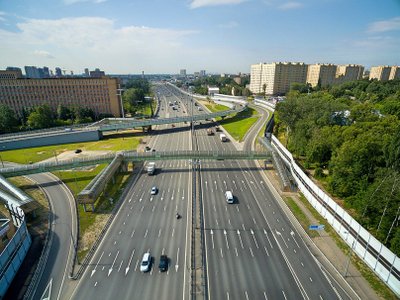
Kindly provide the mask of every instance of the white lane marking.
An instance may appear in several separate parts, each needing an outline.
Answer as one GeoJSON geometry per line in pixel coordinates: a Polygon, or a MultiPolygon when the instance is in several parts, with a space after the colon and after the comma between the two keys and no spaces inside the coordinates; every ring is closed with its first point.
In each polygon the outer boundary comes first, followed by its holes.
{"type": "Polygon", "coordinates": [[[238,251],[236,247],[233,249],[235,249],[235,253],[238,258],[238,251]]]}
{"type": "Polygon", "coordinates": [[[216,225],[219,226],[218,221],[218,219],[216,219],[216,225]]]}
{"type": "Polygon", "coordinates": [[[237,211],[240,212],[239,207],[240,206],[236,206],[237,211]]]}
{"type": "Polygon", "coordinates": [[[141,211],[142,213],[144,209],[144,205],[143,207],[142,205],[141,211]]]}
{"type": "Polygon", "coordinates": [[[121,235],[121,231],[120,230],[118,234],[121,235]]]}
{"type": "MultiPolygon", "coordinates": [[[[231,221],[229,217],[228,221],[229,225],[231,225],[231,221]]],[[[225,207],[227,208],[226,205],[225,207]]]]}
{"type": "Polygon", "coordinates": [[[115,240],[113,244],[116,245],[116,241],[115,240]]]}
{"type": "Polygon", "coordinates": [[[264,249],[267,255],[268,257],[269,255],[269,253],[265,245],[264,248],[264,249]]]}
{"type": "Polygon", "coordinates": [[[287,299],[287,298],[283,290],[282,289],[282,293],[285,299],[287,299]]]}
{"type": "Polygon", "coordinates": [[[249,247],[250,252],[252,257],[254,258],[254,254],[252,249],[253,248],[249,247]]]}
{"type": "Polygon", "coordinates": [[[273,246],[269,238],[266,230],[264,229],[263,229],[265,236],[266,236],[271,248],[273,248],[273,246]]]}
{"type": "Polygon", "coordinates": [[[224,232],[226,243],[228,251],[229,249],[229,245],[227,237],[227,233],[225,229],[224,232]]]}
{"type": "Polygon", "coordinates": [[[178,270],[179,266],[178,262],[179,264],[179,247],[177,248],[176,261],[175,267],[176,273],[178,270]]]}
{"type": "Polygon", "coordinates": [[[295,234],[292,230],[290,233],[298,248],[300,248],[300,247],[295,238],[295,234]]]}
{"type": "Polygon", "coordinates": [[[115,263],[120,251],[118,250],[113,262],[108,272],[108,277],[110,275],[113,270],[113,267],[115,263]]]}
{"type": "Polygon", "coordinates": [[[98,283],[97,280],[94,285],[94,287],[96,287],[98,283]]]}
{"type": "Polygon", "coordinates": [[[313,281],[311,277],[309,277],[310,282],[312,282],[313,281]]]}
{"type": "Polygon", "coordinates": [[[245,291],[245,294],[246,300],[249,300],[249,297],[247,291],[245,291]]]}
{"type": "Polygon", "coordinates": [[[147,228],[144,236],[144,238],[146,238],[148,233],[148,229],[147,228]]]}
{"type": "Polygon", "coordinates": [[[158,238],[160,238],[161,234],[161,227],[158,232],[158,238]]]}
{"type": "Polygon", "coordinates": [[[214,241],[213,234],[213,230],[210,231],[212,244],[212,249],[214,249],[214,241]]]}
{"type": "Polygon", "coordinates": [[[239,189],[238,188],[234,179],[232,182],[234,184],[235,188],[235,189],[239,189]]]}
{"type": "Polygon", "coordinates": [[[220,253],[222,259],[223,257],[223,253],[222,248],[220,248],[220,253]]]}
{"type": "Polygon", "coordinates": [[[287,249],[288,247],[288,246],[284,238],[283,239],[283,235],[280,233],[282,232],[280,232],[275,229],[277,235],[279,235],[283,241],[287,249]]]}
{"type": "Polygon", "coordinates": [[[126,276],[129,271],[130,267],[133,257],[133,256],[135,252],[135,247],[132,251],[131,255],[126,268],[125,270],[125,274],[126,276]]]}
{"type": "Polygon", "coordinates": [[[155,206],[153,204],[152,211],[153,213],[155,209],[155,206]]]}
{"type": "Polygon", "coordinates": [[[253,218],[253,222],[256,226],[257,224],[255,218],[253,216],[252,220],[253,218]]]}
{"type": "Polygon", "coordinates": [[[237,232],[240,242],[242,250],[243,248],[244,250],[244,246],[242,240],[241,235],[239,230],[237,230],[237,232]]]}
{"type": "Polygon", "coordinates": [[[265,291],[263,292],[264,298],[266,300],[268,300],[268,298],[265,291]]]}
{"type": "Polygon", "coordinates": [[[216,211],[216,206],[214,204],[213,206],[215,213],[217,210],[216,211]]]}
{"type": "Polygon", "coordinates": [[[132,238],[135,232],[135,230],[134,228],[131,234],[131,238],[132,238]]]}
{"type": "Polygon", "coordinates": [[[175,230],[173,226],[172,230],[172,234],[171,237],[175,236],[174,235],[174,230],[175,230]]]}
{"type": "Polygon", "coordinates": [[[118,273],[119,272],[122,266],[123,262],[123,260],[122,260],[118,269],[118,273]]]}
{"type": "Polygon", "coordinates": [[[92,270],[91,275],[90,277],[94,276],[93,275],[96,271],[97,267],[99,263],[102,258],[103,254],[104,256],[104,251],[103,251],[97,263],[96,264],[94,269],[92,270]]]}
{"type": "Polygon", "coordinates": [[[242,222],[242,227],[243,231],[246,231],[246,229],[243,223],[242,222]]]}
{"type": "Polygon", "coordinates": [[[258,249],[259,247],[258,242],[257,242],[254,231],[251,229],[250,231],[253,238],[255,244],[258,249]]]}

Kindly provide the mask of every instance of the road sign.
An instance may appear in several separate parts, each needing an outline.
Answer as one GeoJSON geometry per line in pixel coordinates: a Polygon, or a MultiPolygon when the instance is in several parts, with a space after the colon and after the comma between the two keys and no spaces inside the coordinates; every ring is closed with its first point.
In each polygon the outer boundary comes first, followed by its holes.
{"type": "Polygon", "coordinates": [[[325,226],[326,225],[310,225],[309,228],[309,230],[323,230],[325,226]]]}

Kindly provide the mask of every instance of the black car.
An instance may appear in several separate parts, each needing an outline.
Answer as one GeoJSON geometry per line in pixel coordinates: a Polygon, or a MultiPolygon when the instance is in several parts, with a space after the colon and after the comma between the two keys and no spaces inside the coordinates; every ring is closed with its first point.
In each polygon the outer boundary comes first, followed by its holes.
{"type": "Polygon", "coordinates": [[[80,149],[76,149],[75,152],[77,154],[82,152],[82,150],[80,149]]]}
{"type": "Polygon", "coordinates": [[[159,269],[162,273],[163,272],[168,270],[168,259],[167,255],[162,255],[160,256],[159,269]]]}
{"type": "Polygon", "coordinates": [[[146,146],[145,148],[145,152],[146,150],[147,152],[151,150],[152,149],[148,146],[146,146]]]}

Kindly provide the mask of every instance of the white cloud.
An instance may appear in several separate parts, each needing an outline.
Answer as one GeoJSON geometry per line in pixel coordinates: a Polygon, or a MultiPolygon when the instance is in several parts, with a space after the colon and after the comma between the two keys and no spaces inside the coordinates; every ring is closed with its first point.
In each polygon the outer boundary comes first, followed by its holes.
{"type": "Polygon", "coordinates": [[[244,2],[248,0],[192,0],[192,1],[190,4],[190,8],[194,9],[197,8],[209,6],[229,5],[239,4],[244,2]]]}
{"type": "Polygon", "coordinates": [[[230,22],[222,24],[219,25],[220,28],[229,29],[235,28],[239,26],[239,23],[235,21],[230,21],[230,22]]]}
{"type": "Polygon", "coordinates": [[[281,10],[286,10],[297,9],[303,7],[303,4],[299,2],[287,2],[277,7],[281,10]]]}
{"type": "Polygon", "coordinates": [[[35,55],[40,57],[49,58],[51,59],[55,57],[48,52],[44,50],[36,50],[32,53],[35,55]]]}
{"type": "Polygon", "coordinates": [[[80,70],[84,67],[101,67],[110,72],[117,69],[121,71],[131,72],[139,68],[144,70],[155,69],[159,67],[178,62],[183,53],[188,54],[188,50],[185,47],[185,37],[196,34],[196,31],[180,30],[134,26],[116,27],[113,20],[105,18],[93,17],[81,17],[79,18],[64,18],[56,20],[38,19],[30,19],[17,24],[18,32],[0,29],[0,53],[2,53],[2,60],[11,65],[25,65],[30,64],[45,65],[51,56],[57,57],[57,61],[53,60],[55,64],[71,69],[80,70]],[[47,49],[34,51],[31,49],[47,49]]]}
{"type": "Polygon", "coordinates": [[[390,31],[396,30],[400,30],[400,17],[396,17],[388,20],[374,22],[370,24],[367,31],[370,33],[376,33],[390,31]]]}

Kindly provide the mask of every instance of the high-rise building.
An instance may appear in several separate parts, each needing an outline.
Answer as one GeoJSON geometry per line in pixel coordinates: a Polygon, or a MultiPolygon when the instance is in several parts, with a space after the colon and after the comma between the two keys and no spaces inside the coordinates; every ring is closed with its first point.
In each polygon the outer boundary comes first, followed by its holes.
{"type": "Polygon", "coordinates": [[[336,65],[330,64],[321,64],[317,63],[319,64],[313,64],[308,66],[307,77],[307,83],[311,84],[312,87],[316,87],[318,84],[322,87],[328,86],[329,85],[333,85],[335,82],[335,78],[337,67],[336,65]]]}
{"type": "Polygon", "coordinates": [[[42,68],[43,72],[43,77],[41,78],[50,78],[50,72],[48,67],[45,66],[42,68]]]}
{"type": "Polygon", "coordinates": [[[200,76],[202,77],[206,76],[206,70],[200,70],[200,76]]]}
{"type": "Polygon", "coordinates": [[[63,75],[62,76],[62,72],[61,68],[57,67],[55,69],[55,76],[58,77],[62,77],[63,75]]]}
{"type": "Polygon", "coordinates": [[[100,78],[105,76],[105,72],[100,70],[101,69],[97,68],[93,71],[90,71],[90,77],[95,78],[100,78]]]}
{"type": "Polygon", "coordinates": [[[41,76],[40,72],[38,68],[34,66],[25,66],[24,69],[25,69],[25,73],[27,78],[37,78],[35,79],[41,78],[41,76]]]}
{"type": "Polygon", "coordinates": [[[89,70],[90,69],[86,68],[84,70],[84,75],[85,77],[89,77],[90,75],[89,70]]]}
{"type": "Polygon", "coordinates": [[[185,77],[186,77],[186,69],[181,69],[180,72],[180,76],[185,77]]]}
{"type": "Polygon", "coordinates": [[[288,92],[292,83],[305,83],[307,78],[307,65],[303,63],[279,62],[269,64],[265,63],[251,65],[250,90],[254,93],[263,93],[270,95],[284,94],[288,92]]]}
{"type": "Polygon", "coordinates": [[[346,65],[338,65],[337,68],[336,75],[335,84],[340,84],[344,82],[357,80],[362,79],[364,68],[363,66],[354,64],[350,64],[346,65]]]}
{"type": "Polygon", "coordinates": [[[14,79],[23,78],[22,72],[21,69],[17,68],[16,69],[8,68],[5,70],[0,70],[0,79],[14,79]]]}
{"type": "Polygon", "coordinates": [[[389,80],[400,79],[400,67],[398,66],[393,66],[392,65],[391,70],[389,77],[389,80]]]}
{"type": "Polygon", "coordinates": [[[369,79],[376,79],[379,81],[388,81],[390,76],[391,71],[391,67],[389,66],[375,66],[371,68],[369,76],[369,79]]]}
{"type": "MultiPolygon", "coordinates": [[[[44,104],[48,104],[55,112],[59,104],[69,107],[86,107],[92,109],[96,115],[105,114],[117,117],[121,117],[121,104],[120,95],[118,92],[119,86],[119,82],[117,78],[104,77],[100,78],[73,78],[69,77],[40,79],[31,79],[8,77],[10,78],[0,79],[0,103],[6,104],[19,115],[24,109],[44,104]]],[[[16,72],[14,71],[2,71],[5,72],[16,72]]]]}

